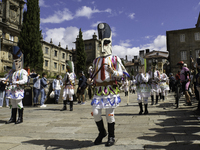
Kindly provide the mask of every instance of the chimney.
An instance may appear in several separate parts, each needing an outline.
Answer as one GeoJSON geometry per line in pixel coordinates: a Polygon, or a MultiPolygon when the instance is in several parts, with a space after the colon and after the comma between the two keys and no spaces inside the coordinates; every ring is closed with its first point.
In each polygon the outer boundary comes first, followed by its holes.
{"type": "Polygon", "coordinates": [[[53,42],[52,41],[52,37],[50,40],[51,45],[53,42]]]}
{"type": "Polygon", "coordinates": [[[60,47],[61,45],[60,41],[58,46],[60,47]]]}
{"type": "Polygon", "coordinates": [[[146,49],[146,54],[150,52],[150,50],[148,49],[146,49]]]}
{"type": "Polygon", "coordinates": [[[127,56],[126,54],[125,59],[127,62],[127,56]]]}
{"type": "Polygon", "coordinates": [[[144,58],[144,50],[140,50],[139,52],[139,56],[143,58],[144,58]]]}
{"type": "Polygon", "coordinates": [[[97,36],[94,31],[93,39],[97,39],[97,36]]]}
{"type": "Polygon", "coordinates": [[[68,45],[66,45],[66,50],[68,50],[68,45]]]}
{"type": "Polygon", "coordinates": [[[138,56],[134,56],[134,60],[137,60],[138,56]]]}
{"type": "Polygon", "coordinates": [[[134,59],[132,59],[132,63],[134,63],[134,59]]]}

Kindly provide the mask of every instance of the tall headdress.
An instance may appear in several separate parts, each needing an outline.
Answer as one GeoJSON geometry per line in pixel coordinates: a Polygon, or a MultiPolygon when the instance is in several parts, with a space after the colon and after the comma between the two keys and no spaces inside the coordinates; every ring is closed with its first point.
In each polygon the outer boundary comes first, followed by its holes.
{"type": "Polygon", "coordinates": [[[67,60],[66,61],[66,71],[70,73],[73,72],[74,72],[74,65],[73,61],[67,60]]]}
{"type": "Polygon", "coordinates": [[[110,26],[106,23],[100,23],[99,25],[98,23],[97,29],[98,31],[99,41],[101,49],[101,56],[105,56],[111,54],[112,52],[111,48],[112,44],[112,34],[110,26]]]}

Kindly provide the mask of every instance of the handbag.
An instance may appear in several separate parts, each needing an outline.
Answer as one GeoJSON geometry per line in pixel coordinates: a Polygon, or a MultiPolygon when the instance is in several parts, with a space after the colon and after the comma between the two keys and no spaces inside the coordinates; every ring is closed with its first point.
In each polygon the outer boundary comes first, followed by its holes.
{"type": "Polygon", "coordinates": [[[54,98],[55,96],[55,91],[52,91],[50,94],[50,98],[54,98]]]}

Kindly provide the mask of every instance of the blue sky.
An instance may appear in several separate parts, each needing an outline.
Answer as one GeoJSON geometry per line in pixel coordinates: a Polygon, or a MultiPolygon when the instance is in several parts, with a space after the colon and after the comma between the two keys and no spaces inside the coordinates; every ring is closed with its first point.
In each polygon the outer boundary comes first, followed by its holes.
{"type": "Polygon", "coordinates": [[[61,46],[65,48],[67,44],[69,49],[75,48],[74,42],[81,27],[83,34],[83,39],[91,39],[94,32],[97,34],[97,24],[100,22],[104,22],[109,24],[113,32],[112,43],[113,54],[115,54],[122,58],[124,58],[127,54],[130,61],[134,55],[138,55],[139,50],[145,49],[156,50],[166,50],[166,31],[190,28],[194,28],[197,21],[200,10],[200,0],[39,0],[40,4],[40,16],[41,28],[43,35],[45,41],[49,42],[52,37],[52,39],[54,44],[58,45],[61,41],[61,46]]]}

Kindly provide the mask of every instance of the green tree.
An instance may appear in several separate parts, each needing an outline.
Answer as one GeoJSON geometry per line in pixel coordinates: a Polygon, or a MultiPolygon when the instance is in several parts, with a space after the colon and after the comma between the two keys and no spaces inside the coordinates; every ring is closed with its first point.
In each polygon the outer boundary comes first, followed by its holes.
{"type": "Polygon", "coordinates": [[[41,37],[40,22],[40,15],[39,0],[27,0],[27,10],[24,11],[23,16],[23,25],[20,34],[19,38],[19,42],[18,44],[19,46],[22,50],[24,54],[24,62],[25,66],[30,66],[30,68],[34,68],[38,71],[42,71],[43,69],[43,56],[42,47],[40,42],[42,35],[41,37]]]}
{"type": "Polygon", "coordinates": [[[79,31],[79,36],[77,40],[76,53],[77,59],[76,63],[76,67],[77,71],[85,71],[86,59],[86,55],[85,51],[84,44],[82,37],[83,37],[82,34],[81,27],[79,31]]]}

